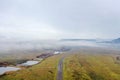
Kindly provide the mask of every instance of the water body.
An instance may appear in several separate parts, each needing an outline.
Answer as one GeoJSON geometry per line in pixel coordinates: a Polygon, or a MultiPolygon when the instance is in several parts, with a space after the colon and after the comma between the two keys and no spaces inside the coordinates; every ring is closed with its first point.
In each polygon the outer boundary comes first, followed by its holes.
{"type": "Polygon", "coordinates": [[[23,66],[31,66],[39,63],[39,61],[27,61],[27,62],[20,64],[23,66]]]}
{"type": "Polygon", "coordinates": [[[0,67],[0,75],[1,75],[7,72],[11,71],[15,71],[20,70],[20,68],[12,67],[0,67]]]}
{"type": "MultiPolygon", "coordinates": [[[[12,67],[0,67],[0,75],[2,75],[7,72],[12,71],[16,71],[21,69],[22,68],[12,67]]],[[[39,63],[39,61],[28,61],[19,65],[26,66],[31,66],[39,63]]]]}

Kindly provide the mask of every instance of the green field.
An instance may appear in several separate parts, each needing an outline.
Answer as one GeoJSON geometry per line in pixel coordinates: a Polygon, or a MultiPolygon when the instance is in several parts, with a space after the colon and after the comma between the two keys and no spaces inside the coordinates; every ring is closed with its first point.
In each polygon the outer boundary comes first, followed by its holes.
{"type": "Polygon", "coordinates": [[[0,80],[56,80],[58,63],[60,59],[64,56],[65,56],[63,63],[63,80],[120,80],[120,65],[119,61],[116,60],[116,54],[112,53],[114,54],[109,53],[111,54],[106,54],[103,50],[102,52],[94,50],[80,50],[82,51],[70,52],[66,52],[65,54],[55,55],[47,58],[40,63],[29,68],[25,68],[22,70],[15,72],[10,72],[6,75],[0,77],[0,80]],[[95,51],[97,52],[95,54],[95,51]]]}
{"type": "Polygon", "coordinates": [[[61,55],[55,55],[57,56],[53,56],[46,59],[39,64],[36,65],[29,68],[25,69],[15,72],[11,72],[7,75],[1,77],[0,80],[52,80],[56,79],[57,67],[57,66],[59,59],[63,56],[61,55]]]}
{"type": "Polygon", "coordinates": [[[117,64],[116,61],[112,55],[108,54],[89,54],[79,53],[75,53],[77,54],[73,54],[68,57],[64,60],[64,80],[120,80],[120,64],[117,64]]]}
{"type": "Polygon", "coordinates": [[[0,52],[0,62],[7,62],[12,65],[14,65],[22,63],[28,60],[36,58],[36,56],[42,54],[40,53],[17,53],[5,54],[1,54],[0,52]]]}

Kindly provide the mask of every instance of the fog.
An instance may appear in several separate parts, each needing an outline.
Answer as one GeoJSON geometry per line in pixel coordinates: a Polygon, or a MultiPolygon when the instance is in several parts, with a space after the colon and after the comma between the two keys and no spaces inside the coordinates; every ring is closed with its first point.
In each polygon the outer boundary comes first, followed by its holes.
{"type": "Polygon", "coordinates": [[[40,51],[46,49],[52,48],[52,49],[61,47],[66,46],[81,46],[102,47],[118,47],[118,45],[116,44],[102,43],[98,43],[104,39],[114,39],[119,37],[120,36],[119,32],[120,28],[120,8],[119,10],[120,4],[119,6],[120,2],[119,0],[58,0],[60,1],[52,0],[0,0],[0,53],[12,53],[14,50],[15,52],[22,51],[40,51]],[[85,41],[79,41],[75,42],[71,41],[63,42],[59,40],[62,39],[68,39],[66,38],[70,38],[77,39],[75,38],[82,39],[95,39],[99,40],[97,42],[85,41]]]}
{"type": "Polygon", "coordinates": [[[71,41],[67,40],[69,41],[59,40],[38,40],[26,41],[10,40],[12,41],[8,40],[10,41],[1,40],[0,43],[1,44],[0,47],[0,51],[1,55],[3,53],[11,53],[15,52],[13,53],[26,52],[24,53],[29,52],[39,52],[45,50],[51,50],[49,49],[53,50],[57,50],[61,48],[62,47],[70,48],[73,47],[97,47],[106,48],[110,48],[119,49],[120,48],[120,44],[105,43],[101,43],[102,41],[106,41],[105,40],[101,40],[89,41],[84,40],[80,41],[82,40],[78,41],[71,41]]]}
{"type": "Polygon", "coordinates": [[[112,38],[118,38],[120,35],[119,31],[120,29],[120,8],[119,10],[120,4],[119,6],[120,2],[119,0],[0,0],[0,36],[8,38],[11,38],[12,40],[16,39],[21,40],[31,40],[48,39],[52,39],[71,38],[99,38],[103,39],[112,38]]]}

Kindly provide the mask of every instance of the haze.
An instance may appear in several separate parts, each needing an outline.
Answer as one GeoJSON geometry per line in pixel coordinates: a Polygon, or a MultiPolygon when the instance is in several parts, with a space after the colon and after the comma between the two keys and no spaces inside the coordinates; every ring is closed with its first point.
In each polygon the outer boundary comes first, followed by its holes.
{"type": "Polygon", "coordinates": [[[115,38],[119,37],[120,31],[119,33],[120,27],[120,8],[120,1],[118,0],[0,0],[0,36],[1,38],[10,39],[23,39],[30,40],[49,39],[53,39],[72,38],[106,38],[104,39],[111,38],[115,38]]]}

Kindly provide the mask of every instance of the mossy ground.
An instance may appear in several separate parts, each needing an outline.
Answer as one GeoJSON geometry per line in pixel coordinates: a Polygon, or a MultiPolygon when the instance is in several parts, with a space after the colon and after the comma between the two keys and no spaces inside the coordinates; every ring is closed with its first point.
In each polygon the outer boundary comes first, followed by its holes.
{"type": "Polygon", "coordinates": [[[88,54],[80,53],[76,53],[74,54],[73,54],[68,57],[64,60],[64,80],[120,80],[120,64],[116,64],[115,61],[112,56],[108,54],[109,55],[105,54],[88,54]]]}
{"type": "Polygon", "coordinates": [[[0,78],[0,80],[55,80],[56,78],[57,67],[59,59],[63,56],[61,55],[56,55],[51,57],[50,57],[41,62],[41,63],[26,69],[11,73],[12,74],[6,75],[0,78]]]}

